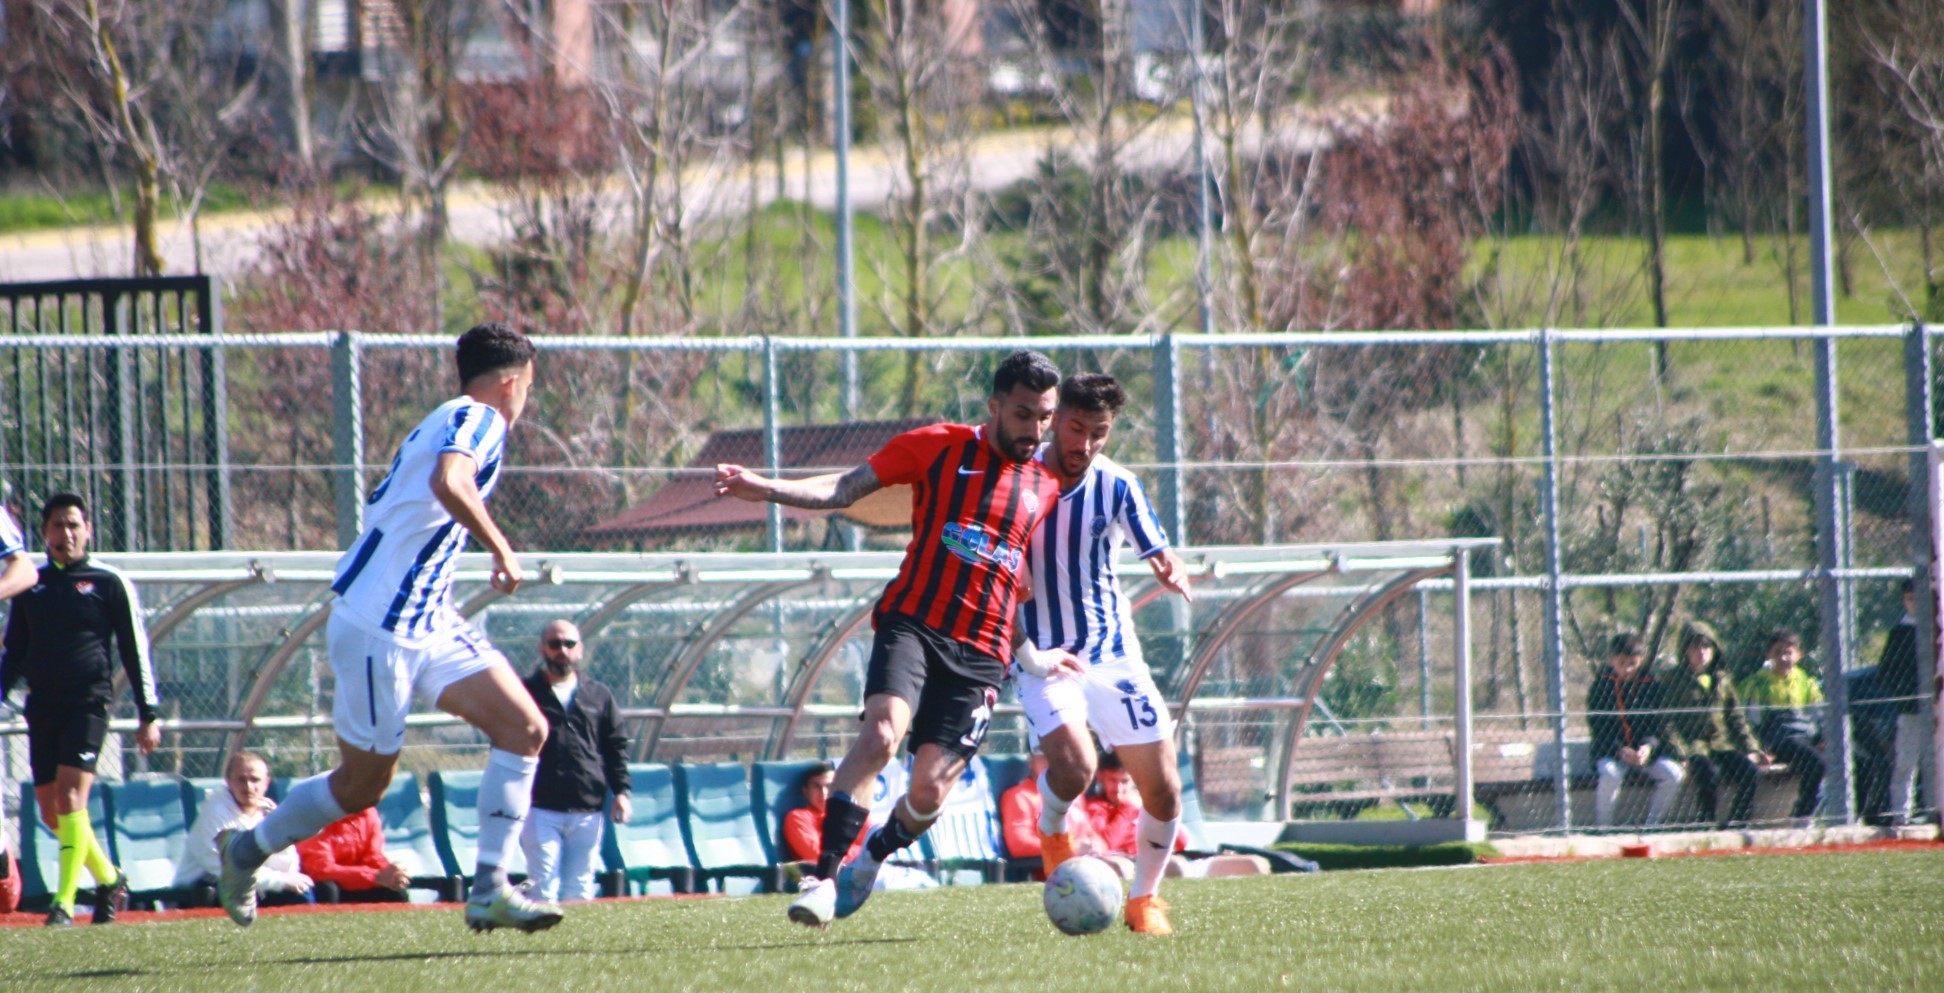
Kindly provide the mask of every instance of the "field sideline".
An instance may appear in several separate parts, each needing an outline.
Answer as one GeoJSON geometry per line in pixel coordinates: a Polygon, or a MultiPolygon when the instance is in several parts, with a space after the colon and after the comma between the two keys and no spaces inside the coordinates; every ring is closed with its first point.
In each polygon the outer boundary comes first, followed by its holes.
{"type": "Polygon", "coordinates": [[[1041,916],[1037,886],[1018,885],[879,895],[856,917],[820,934],[783,920],[784,897],[609,902],[574,907],[563,926],[542,935],[468,934],[453,909],[269,916],[247,932],[211,918],[53,932],[24,927],[0,930],[0,990],[356,990],[363,993],[556,989],[824,993],[903,990],[977,993],[1163,990],[1433,991],[1602,990],[1653,993],[1692,990],[1915,990],[1944,988],[1944,851],[1508,865],[1445,870],[1399,870],[1170,883],[1177,937],[1142,939],[1118,928],[1096,938],[1063,938],[1041,916]]]}

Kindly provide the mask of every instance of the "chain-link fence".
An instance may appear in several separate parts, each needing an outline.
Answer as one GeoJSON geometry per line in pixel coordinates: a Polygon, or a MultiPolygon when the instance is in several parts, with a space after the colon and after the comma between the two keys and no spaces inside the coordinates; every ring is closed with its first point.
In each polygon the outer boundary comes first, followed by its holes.
{"type": "MultiPolygon", "coordinates": [[[[1825,721],[1833,779],[1822,812],[1846,819],[1888,808],[1874,793],[1898,747],[1872,679],[1928,519],[1915,470],[1935,422],[1929,395],[1934,347],[1925,327],[1627,332],[1360,333],[938,340],[544,338],[534,402],[513,435],[494,514],[520,547],[554,552],[895,551],[906,541],[904,497],[892,491],[836,515],[714,500],[711,467],[724,460],[801,474],[849,469],[902,429],[932,420],[983,421],[991,367],[1008,350],[1030,344],[1068,371],[1110,371],[1130,390],[1108,453],[1143,476],[1176,542],[1187,547],[1492,535],[1502,544],[1471,561],[1476,751],[1501,761],[1490,786],[1495,824],[1557,828],[1592,811],[1586,698],[1614,632],[1639,631],[1660,668],[1676,667],[1674,638],[1689,618],[1715,626],[1728,674],[1741,680],[1761,666],[1763,639],[1780,627],[1802,636],[1805,669],[1848,722],[1825,721]],[[1514,816],[1507,797],[1549,813],[1514,816]],[[853,363],[861,390],[843,389],[853,363]]],[[[342,548],[405,431],[454,389],[449,339],[362,333],[231,336],[189,287],[109,307],[99,288],[13,304],[13,334],[0,340],[0,466],[13,510],[30,518],[49,491],[78,487],[99,507],[101,551],[342,548]]],[[[1393,602],[1345,648],[1319,695],[1310,738],[1413,734],[1336,781],[1280,750],[1276,659],[1301,645],[1302,618],[1267,625],[1201,695],[1254,704],[1193,709],[1186,718],[1216,810],[1270,814],[1278,790],[1361,794],[1334,808],[1358,816],[1394,816],[1439,777],[1391,758],[1451,748],[1450,593],[1434,585],[1393,602]]],[[[653,589],[613,612],[596,665],[632,707],[776,706],[788,669],[871,599],[873,584],[769,591],[757,604],[694,588],[653,589]],[[673,699],[657,699],[661,672],[713,618],[729,625],[673,699]]],[[[316,605],[292,583],[234,591],[222,615],[197,610],[160,676],[182,720],[235,714],[239,683],[316,605]]],[[[318,637],[300,647],[260,713],[289,719],[260,743],[302,769],[329,762],[328,679],[318,637]]],[[[656,754],[757,754],[770,744],[771,717],[668,713],[641,722],[656,754]]],[[[566,584],[528,592],[481,615],[495,638],[522,645],[551,611],[576,615],[619,593],[566,584]]],[[[821,680],[792,747],[837,751],[857,688],[821,680]]],[[[413,730],[414,748],[476,748],[470,730],[433,725],[413,730]]],[[[1142,614],[1149,632],[1184,630],[1158,603],[1142,614]]],[[[1160,669],[1181,655],[1162,636],[1148,650],[1160,669]]],[[[218,732],[169,746],[216,753],[218,732]]],[[[861,664],[847,644],[833,652],[839,669],[861,664]]],[[[1018,745],[1019,730],[1000,729],[995,746],[1018,745]]]]}

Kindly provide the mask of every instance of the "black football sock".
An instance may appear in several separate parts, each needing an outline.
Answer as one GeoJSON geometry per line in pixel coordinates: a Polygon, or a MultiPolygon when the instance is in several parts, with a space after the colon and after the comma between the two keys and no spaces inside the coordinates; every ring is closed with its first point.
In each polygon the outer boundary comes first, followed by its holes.
{"type": "Polygon", "coordinates": [[[821,846],[815,874],[818,879],[833,879],[839,866],[868,819],[868,810],[854,803],[848,794],[832,792],[827,801],[821,837],[821,846]]]}
{"type": "Polygon", "coordinates": [[[865,850],[874,861],[881,862],[887,860],[890,856],[914,843],[919,836],[906,828],[900,818],[893,816],[869,837],[866,843],[865,850]]]}

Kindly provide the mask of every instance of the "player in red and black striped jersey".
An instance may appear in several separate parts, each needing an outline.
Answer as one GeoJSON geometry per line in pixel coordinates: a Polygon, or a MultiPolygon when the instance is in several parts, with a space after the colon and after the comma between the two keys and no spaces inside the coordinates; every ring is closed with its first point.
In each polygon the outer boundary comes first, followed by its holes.
{"type": "MultiPolygon", "coordinates": [[[[818,866],[789,910],[792,921],[820,927],[855,911],[868,895],[880,863],[924,834],[984,738],[1008,657],[1014,657],[1013,624],[1027,539],[1058,500],[1058,480],[1033,458],[1054,413],[1059,372],[1045,356],[1022,350],[1004,359],[994,372],[988,423],[975,427],[944,423],[906,432],[848,473],[795,481],[769,479],[736,465],[717,466],[717,494],[819,510],[846,507],[886,485],[911,484],[913,536],[896,578],[888,585],[875,610],[875,636],[867,673],[861,730],[836,772],[827,804],[818,866]],[[909,729],[914,758],[908,791],[889,821],[871,834],[859,856],[846,863],[843,856],[866,822],[868,810],[851,799],[886,767],[909,729]]],[[[1029,649],[1017,658],[1043,672],[1080,670],[1070,654],[1029,649]]]]}

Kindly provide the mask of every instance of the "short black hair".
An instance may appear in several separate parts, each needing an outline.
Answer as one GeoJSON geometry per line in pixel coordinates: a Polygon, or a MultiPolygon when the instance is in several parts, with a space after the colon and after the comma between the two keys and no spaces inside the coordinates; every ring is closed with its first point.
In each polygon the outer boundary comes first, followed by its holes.
{"type": "Polygon", "coordinates": [[[462,389],[476,377],[505,369],[523,366],[534,359],[538,349],[527,336],[500,322],[485,322],[472,327],[459,338],[457,344],[457,366],[462,389]]]}
{"type": "Polygon", "coordinates": [[[1900,594],[1909,594],[1914,592],[1915,588],[1914,583],[1914,579],[1910,577],[1905,577],[1900,582],[1900,594]]]}
{"type": "Polygon", "coordinates": [[[1053,389],[1060,383],[1060,372],[1050,359],[1040,353],[1030,350],[1019,350],[1006,357],[994,370],[992,385],[992,395],[1001,396],[1011,393],[1016,386],[1023,385],[1037,393],[1053,389]]]}
{"type": "Polygon", "coordinates": [[[1638,634],[1631,632],[1622,632],[1613,636],[1610,642],[1609,655],[1643,655],[1645,651],[1645,645],[1643,640],[1638,634]]]}
{"type": "Polygon", "coordinates": [[[1069,407],[1094,413],[1118,414],[1125,404],[1127,399],[1125,392],[1114,376],[1096,373],[1069,375],[1059,384],[1059,403],[1061,407],[1069,407]]]}
{"type": "Polygon", "coordinates": [[[800,783],[800,788],[807,787],[811,780],[826,774],[831,774],[835,772],[836,766],[827,760],[820,760],[806,770],[800,783]]]}
{"type": "Polygon", "coordinates": [[[44,526],[56,512],[71,507],[79,510],[84,520],[89,519],[89,512],[85,499],[78,494],[70,492],[58,492],[47,498],[41,510],[40,519],[44,526]]]}
{"type": "Polygon", "coordinates": [[[1124,763],[1115,751],[1103,750],[1097,755],[1097,768],[1103,770],[1124,769],[1124,763]]]}
{"type": "Polygon", "coordinates": [[[1784,628],[1777,628],[1770,632],[1765,643],[1765,650],[1774,648],[1777,644],[1785,644],[1799,649],[1801,645],[1800,637],[1795,631],[1784,628]]]}

